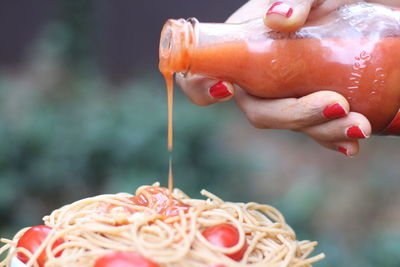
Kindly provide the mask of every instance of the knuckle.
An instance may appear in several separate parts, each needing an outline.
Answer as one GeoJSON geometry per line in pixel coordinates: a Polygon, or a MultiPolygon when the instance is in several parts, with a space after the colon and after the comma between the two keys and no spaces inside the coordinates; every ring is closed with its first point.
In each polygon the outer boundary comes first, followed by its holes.
{"type": "Polygon", "coordinates": [[[253,115],[249,116],[247,116],[248,120],[252,126],[258,129],[262,129],[264,128],[262,123],[253,115]]]}
{"type": "Polygon", "coordinates": [[[259,129],[268,129],[268,127],[266,127],[262,124],[257,122],[251,121],[250,122],[251,124],[254,128],[259,129]]]}
{"type": "Polygon", "coordinates": [[[248,120],[252,126],[258,129],[266,129],[262,116],[260,116],[260,113],[255,109],[245,109],[243,111],[248,120]]]}
{"type": "Polygon", "coordinates": [[[197,98],[189,95],[188,97],[190,101],[194,104],[198,106],[207,106],[211,104],[213,104],[203,99],[197,98]]]}
{"type": "Polygon", "coordinates": [[[288,129],[295,130],[301,129],[309,126],[315,124],[315,116],[309,115],[317,113],[315,108],[315,110],[307,110],[309,111],[302,110],[293,114],[286,124],[288,129]]]}
{"type": "Polygon", "coordinates": [[[354,112],[350,112],[348,115],[347,120],[349,124],[369,124],[368,119],[363,115],[359,113],[354,112]]]}

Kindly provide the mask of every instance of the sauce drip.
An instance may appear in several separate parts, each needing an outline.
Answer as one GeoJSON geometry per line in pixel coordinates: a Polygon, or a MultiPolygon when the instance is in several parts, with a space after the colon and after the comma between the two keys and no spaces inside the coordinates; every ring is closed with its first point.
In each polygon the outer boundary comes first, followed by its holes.
{"type": "Polygon", "coordinates": [[[168,149],[170,153],[169,161],[168,182],[168,188],[170,193],[172,193],[173,185],[172,164],[172,159],[171,154],[173,147],[173,73],[171,72],[162,70],[162,73],[164,77],[166,82],[167,92],[168,115],[168,149]]]}
{"type": "Polygon", "coordinates": [[[172,163],[172,158],[170,155],[169,162],[168,181],[168,189],[170,193],[172,193],[173,187],[173,180],[172,163]]]}
{"type": "Polygon", "coordinates": [[[153,186],[150,186],[141,191],[139,195],[135,196],[130,199],[135,205],[143,206],[155,210],[159,214],[163,216],[168,217],[178,216],[181,209],[184,213],[188,211],[190,207],[189,205],[183,203],[171,195],[170,190],[166,188],[153,186]]]}
{"type": "MultiPolygon", "coordinates": [[[[173,146],[173,72],[162,70],[162,73],[165,79],[166,83],[168,98],[168,151],[170,151],[168,177],[168,188],[154,186],[150,186],[142,190],[139,195],[134,196],[128,199],[133,203],[126,203],[138,206],[143,206],[156,211],[160,215],[164,217],[171,217],[178,216],[181,209],[184,213],[189,210],[190,206],[181,202],[172,196],[173,184],[172,159],[171,153],[173,146]]],[[[113,205],[102,205],[99,210],[103,212],[109,212],[117,206],[113,205]]],[[[123,207],[124,211],[131,214],[135,213],[136,211],[134,207],[123,207]]]]}
{"type": "Polygon", "coordinates": [[[163,27],[160,40],[159,53],[159,69],[165,80],[167,90],[168,112],[168,149],[170,153],[168,179],[168,188],[171,194],[172,192],[173,186],[172,165],[171,154],[173,147],[173,83],[174,73],[181,71],[187,70],[187,67],[185,63],[189,58],[189,47],[193,46],[194,39],[192,22],[188,20],[169,20],[163,27]],[[188,43],[185,41],[188,37],[188,43]],[[181,47],[180,44],[184,44],[181,47]]]}
{"type": "Polygon", "coordinates": [[[165,79],[167,88],[167,92],[168,110],[168,149],[171,153],[173,146],[173,73],[166,72],[162,72],[165,79]]]}

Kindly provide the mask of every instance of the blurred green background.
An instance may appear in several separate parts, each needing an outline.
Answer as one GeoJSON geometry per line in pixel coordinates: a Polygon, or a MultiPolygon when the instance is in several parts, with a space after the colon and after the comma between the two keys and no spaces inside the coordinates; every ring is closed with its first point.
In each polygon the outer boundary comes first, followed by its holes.
{"type": "MultiPolygon", "coordinates": [[[[246,1],[234,0],[205,1],[73,0],[14,1],[2,0],[0,7],[0,236],[11,238],[19,228],[41,223],[41,218],[57,207],[91,195],[124,191],[133,192],[138,186],[159,181],[166,186],[169,154],[166,143],[166,92],[163,80],[157,69],[158,38],[163,23],[167,18],[196,16],[201,21],[222,21],[246,1]]],[[[259,130],[252,128],[233,102],[207,107],[195,107],[176,89],[174,112],[175,141],[173,155],[175,185],[197,198],[202,187],[230,201],[254,201],[271,204],[279,208],[301,238],[320,241],[318,252],[326,252],[327,258],[315,266],[400,266],[400,139],[391,137],[373,137],[363,143],[360,155],[351,160],[338,153],[324,149],[305,136],[292,132],[259,130]]]]}

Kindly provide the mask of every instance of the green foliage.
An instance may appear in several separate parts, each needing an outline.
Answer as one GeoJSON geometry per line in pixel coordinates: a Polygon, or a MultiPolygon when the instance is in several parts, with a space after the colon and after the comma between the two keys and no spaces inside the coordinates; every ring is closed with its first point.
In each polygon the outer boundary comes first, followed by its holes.
{"type": "Polygon", "coordinates": [[[371,266],[389,267],[394,266],[400,266],[400,233],[399,229],[391,231],[385,230],[375,233],[370,237],[368,242],[365,246],[365,253],[369,262],[371,262],[371,266]]]}

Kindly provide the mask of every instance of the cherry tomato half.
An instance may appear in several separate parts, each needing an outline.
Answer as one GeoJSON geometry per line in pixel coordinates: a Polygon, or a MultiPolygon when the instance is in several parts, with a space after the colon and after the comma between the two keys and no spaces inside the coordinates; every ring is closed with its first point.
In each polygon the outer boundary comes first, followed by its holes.
{"type": "Polygon", "coordinates": [[[94,265],[94,267],[158,267],[158,264],[154,263],[140,255],[140,254],[133,252],[113,252],[108,254],[97,259],[94,265]]]}
{"type": "MultiPolygon", "coordinates": [[[[44,225],[38,225],[32,227],[23,234],[20,238],[17,244],[17,247],[21,247],[26,249],[33,254],[39,247],[43,242],[50,232],[51,232],[52,228],[44,225]]],[[[37,257],[37,262],[41,267],[44,266],[47,256],[45,250],[37,257]]],[[[29,257],[22,253],[17,253],[17,258],[23,262],[23,263],[27,263],[29,261],[29,257]]],[[[59,245],[63,243],[62,238],[53,243],[53,249],[59,245]]],[[[60,256],[62,252],[58,252],[55,256],[60,256]]]]}
{"type": "MultiPolygon", "coordinates": [[[[218,247],[222,247],[227,248],[235,246],[239,241],[239,232],[234,226],[230,224],[225,223],[223,224],[215,225],[205,230],[202,234],[210,243],[218,247]]],[[[225,255],[236,261],[240,261],[243,257],[246,250],[247,250],[248,245],[246,241],[242,248],[236,252],[229,254],[225,255]]]]}

